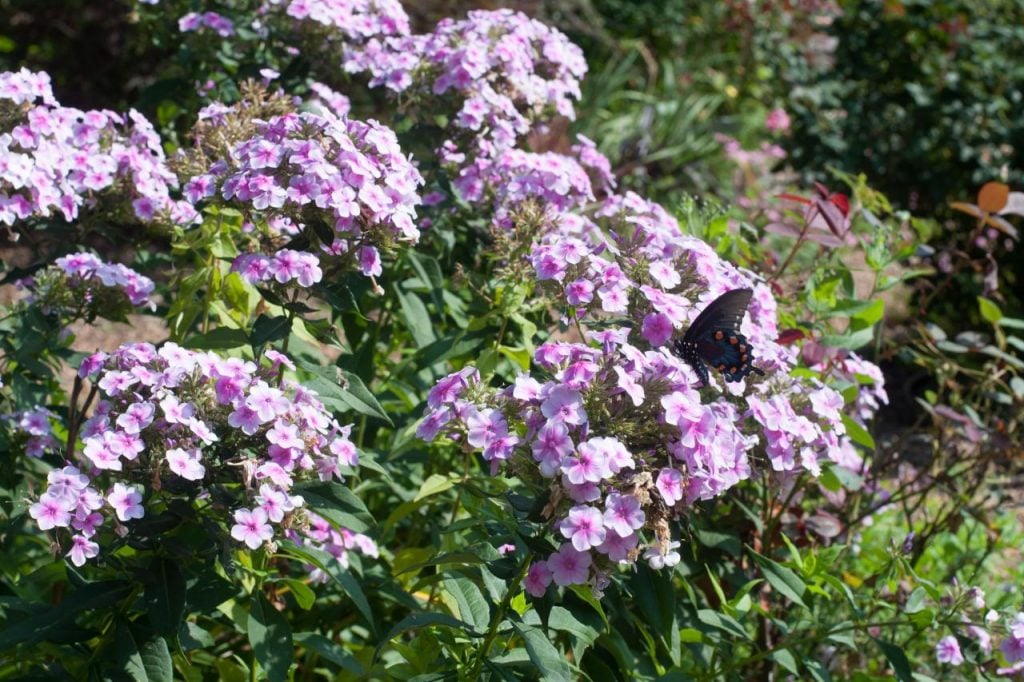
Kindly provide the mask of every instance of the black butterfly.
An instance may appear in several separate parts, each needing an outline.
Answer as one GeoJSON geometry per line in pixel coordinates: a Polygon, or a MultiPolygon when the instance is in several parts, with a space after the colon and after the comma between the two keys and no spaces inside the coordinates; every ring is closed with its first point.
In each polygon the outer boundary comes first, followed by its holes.
{"type": "Polygon", "coordinates": [[[763,375],[763,371],[753,366],[752,348],[747,340],[738,330],[752,295],[752,289],[738,289],[727,292],[709,304],[697,317],[682,337],[676,341],[674,347],[675,353],[692,367],[702,380],[702,385],[708,385],[709,379],[706,363],[723,373],[726,381],[739,381],[752,372],[763,375]]]}

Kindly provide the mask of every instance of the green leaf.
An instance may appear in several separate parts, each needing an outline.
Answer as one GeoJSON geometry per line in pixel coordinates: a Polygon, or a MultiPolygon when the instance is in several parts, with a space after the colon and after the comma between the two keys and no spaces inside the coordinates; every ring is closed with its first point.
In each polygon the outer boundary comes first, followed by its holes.
{"type": "Polygon", "coordinates": [[[309,610],[315,602],[316,597],[315,593],[309,586],[297,579],[284,579],[280,581],[287,585],[300,608],[304,610],[309,610]]]}
{"type": "Polygon", "coordinates": [[[805,658],[803,661],[804,667],[807,668],[809,675],[817,682],[831,682],[832,679],[828,670],[825,666],[816,660],[805,658]]]}
{"type": "Polygon", "coordinates": [[[487,628],[491,614],[490,608],[479,587],[466,577],[446,577],[442,582],[445,590],[455,601],[457,605],[460,619],[476,629],[482,630],[487,628]]]}
{"type": "Polygon", "coordinates": [[[771,658],[787,671],[795,675],[799,675],[799,666],[795,657],[788,649],[780,649],[773,652],[771,658]]]}
{"type": "Polygon", "coordinates": [[[342,400],[357,413],[380,419],[390,426],[395,426],[390,418],[381,406],[374,395],[366,386],[361,378],[353,373],[342,370],[341,373],[348,386],[341,389],[342,400]]]}
{"type": "Polygon", "coordinates": [[[220,327],[206,333],[193,335],[184,341],[183,345],[189,348],[205,350],[224,350],[248,346],[250,342],[249,338],[244,330],[225,327],[220,327]]]}
{"type": "Polygon", "coordinates": [[[139,651],[148,682],[172,682],[174,673],[173,662],[165,638],[155,635],[143,643],[139,651]]]}
{"type": "Polygon", "coordinates": [[[903,609],[906,614],[913,614],[919,612],[924,608],[925,599],[927,595],[926,591],[923,587],[919,587],[911,592],[903,609]]]}
{"type": "Polygon", "coordinates": [[[793,602],[807,608],[806,604],[803,600],[803,596],[806,592],[806,585],[797,574],[790,569],[764,556],[754,552],[753,554],[756,560],[769,583],[775,590],[793,602]]]}
{"type": "Polygon", "coordinates": [[[870,449],[874,449],[876,446],[871,434],[858,423],[846,414],[842,414],[842,421],[851,440],[856,443],[870,449]]]}
{"type": "Polygon", "coordinates": [[[342,566],[338,561],[334,559],[329,566],[329,572],[347,594],[367,621],[371,629],[376,631],[376,626],[372,610],[361,585],[350,570],[342,566]]]}
{"type": "Polygon", "coordinates": [[[155,558],[149,566],[144,594],[144,601],[149,622],[157,633],[170,637],[176,635],[184,618],[186,595],[186,584],[177,562],[166,558],[155,558]]]}
{"type": "Polygon", "coordinates": [[[347,487],[335,481],[327,481],[296,485],[295,492],[302,495],[308,507],[336,525],[357,532],[368,532],[374,525],[374,520],[360,498],[347,487]]]}
{"type": "Polygon", "coordinates": [[[541,629],[519,623],[512,623],[512,626],[523,639],[530,659],[537,668],[542,680],[571,682],[573,678],[568,664],[563,656],[554,646],[548,637],[541,629]]]}
{"type": "Polygon", "coordinates": [[[996,304],[990,300],[982,297],[978,297],[979,309],[982,317],[990,323],[995,324],[999,323],[1003,316],[1002,312],[996,304]]]}
{"type": "Polygon", "coordinates": [[[265,672],[267,679],[274,681],[285,680],[291,666],[293,643],[290,625],[284,615],[275,609],[262,594],[257,594],[252,597],[247,627],[247,635],[257,660],[265,672]]]}
{"type": "Polygon", "coordinates": [[[311,632],[294,633],[293,638],[296,643],[305,648],[316,653],[323,658],[361,677],[365,672],[363,667],[356,658],[346,651],[338,644],[317,633],[311,632]]]}
{"type": "Polygon", "coordinates": [[[703,623],[746,640],[752,639],[743,626],[736,620],[729,616],[710,609],[701,609],[697,611],[697,618],[703,623]]]}
{"type": "Polygon", "coordinates": [[[870,343],[874,337],[874,329],[872,325],[863,329],[842,334],[828,334],[823,336],[820,343],[825,346],[843,348],[854,350],[858,349],[870,343]]]}
{"type": "Polygon", "coordinates": [[[439,626],[455,629],[466,633],[473,637],[482,637],[483,633],[475,630],[467,624],[447,614],[430,612],[414,613],[408,616],[395,625],[380,642],[379,647],[384,645],[403,632],[424,627],[439,626]]]}
{"type": "Polygon", "coordinates": [[[439,474],[431,474],[423,483],[412,502],[418,502],[425,498],[451,489],[459,479],[439,474]]]}
{"type": "Polygon", "coordinates": [[[420,298],[414,294],[401,291],[396,288],[401,310],[400,315],[418,348],[424,348],[436,340],[433,321],[426,307],[420,298]]]}
{"type": "Polygon", "coordinates": [[[291,330],[291,320],[285,316],[280,316],[270,317],[262,313],[257,319],[253,326],[251,337],[251,342],[254,347],[258,347],[271,342],[287,338],[291,330]]]}
{"type": "Polygon", "coordinates": [[[316,391],[320,400],[332,410],[344,412],[351,408],[342,393],[341,385],[344,380],[343,370],[334,366],[323,366],[302,360],[296,360],[297,367],[310,376],[302,382],[304,386],[316,391]]]}
{"type": "Polygon", "coordinates": [[[897,678],[901,682],[912,682],[913,678],[909,660],[902,648],[895,644],[873,637],[872,638],[882,650],[886,658],[892,666],[897,678]]]}
{"type": "Polygon", "coordinates": [[[117,663],[130,679],[140,682],[170,682],[173,678],[173,665],[165,639],[150,631],[146,633],[134,627],[125,620],[118,619],[114,648],[114,653],[117,663]]]}
{"type": "Polygon", "coordinates": [[[31,645],[46,640],[51,632],[56,632],[69,625],[73,625],[75,618],[82,612],[110,607],[126,597],[132,592],[132,584],[126,581],[112,580],[90,583],[85,585],[68,594],[58,606],[32,614],[13,623],[8,622],[7,627],[0,632],[0,652],[18,644],[31,645]]]}

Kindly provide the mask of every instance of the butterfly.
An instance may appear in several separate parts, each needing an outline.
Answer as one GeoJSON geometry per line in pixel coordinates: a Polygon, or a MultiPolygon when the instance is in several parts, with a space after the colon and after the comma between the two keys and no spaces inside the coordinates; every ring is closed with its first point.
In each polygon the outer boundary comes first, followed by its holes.
{"type": "Polygon", "coordinates": [[[747,339],[738,330],[752,295],[752,289],[738,289],[727,292],[709,304],[698,316],[683,336],[674,343],[674,352],[695,370],[705,387],[709,382],[707,364],[723,373],[726,381],[733,382],[739,381],[752,372],[763,376],[765,372],[753,366],[752,349],[747,339]]]}

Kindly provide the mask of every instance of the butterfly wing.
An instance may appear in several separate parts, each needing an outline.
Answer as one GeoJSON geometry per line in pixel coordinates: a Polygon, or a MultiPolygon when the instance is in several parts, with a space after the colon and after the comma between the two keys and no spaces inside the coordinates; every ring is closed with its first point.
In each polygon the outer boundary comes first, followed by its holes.
{"type": "Polygon", "coordinates": [[[738,331],[752,295],[752,289],[738,289],[727,292],[711,303],[697,317],[675,347],[677,354],[695,370],[704,385],[708,385],[708,373],[705,362],[723,373],[727,381],[738,381],[752,372],[764,373],[752,365],[753,355],[747,339],[738,331]]]}
{"type": "Polygon", "coordinates": [[[694,342],[718,328],[738,330],[752,296],[752,289],[738,289],[727,292],[712,302],[698,315],[685,334],[683,338],[694,342]]]}

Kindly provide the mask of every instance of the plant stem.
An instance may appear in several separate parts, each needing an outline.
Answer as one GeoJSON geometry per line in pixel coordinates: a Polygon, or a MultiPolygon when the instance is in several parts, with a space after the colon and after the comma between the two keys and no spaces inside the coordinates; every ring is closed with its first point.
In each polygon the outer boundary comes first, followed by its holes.
{"type": "Polygon", "coordinates": [[[516,577],[508,584],[508,588],[500,604],[492,617],[488,630],[480,649],[472,671],[468,678],[474,680],[479,679],[480,671],[487,656],[488,651],[496,636],[500,625],[515,593],[526,575],[533,557],[532,552],[528,552],[524,558],[516,577]]]}

